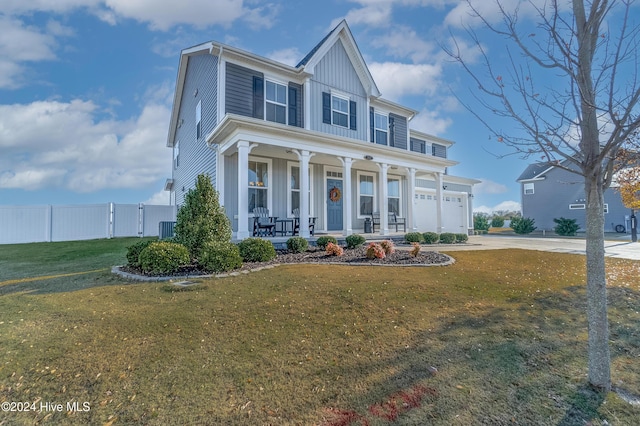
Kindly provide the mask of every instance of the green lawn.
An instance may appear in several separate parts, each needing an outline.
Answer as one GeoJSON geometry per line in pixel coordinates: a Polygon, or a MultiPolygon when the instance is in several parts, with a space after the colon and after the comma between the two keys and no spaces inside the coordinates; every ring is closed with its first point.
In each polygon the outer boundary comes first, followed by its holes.
{"type": "MultiPolygon", "coordinates": [[[[626,403],[615,394],[598,395],[586,386],[586,333],[584,285],[584,256],[518,250],[455,252],[456,264],[447,267],[399,268],[317,265],[283,266],[236,277],[206,280],[187,290],[177,291],[168,284],[127,282],[102,272],[15,283],[10,280],[87,271],[124,263],[125,248],[136,239],[87,242],[0,246],[0,402],[35,402],[36,411],[0,413],[0,424],[35,424],[45,419],[49,424],[256,425],[443,425],[510,424],[531,425],[638,424],[640,407],[626,403]],[[87,403],[88,411],[67,411],[67,402],[87,403]],[[63,404],[63,412],[54,412],[55,404],[63,404]]],[[[640,262],[608,259],[613,383],[633,394],[640,395],[640,262]]]]}

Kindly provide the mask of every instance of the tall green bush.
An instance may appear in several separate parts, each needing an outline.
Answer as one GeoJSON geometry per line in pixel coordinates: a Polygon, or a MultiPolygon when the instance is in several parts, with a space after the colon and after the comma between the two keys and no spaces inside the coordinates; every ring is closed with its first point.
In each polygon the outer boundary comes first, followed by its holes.
{"type": "Polygon", "coordinates": [[[231,224],[225,213],[224,208],[220,206],[218,193],[213,187],[210,178],[207,174],[201,174],[197,176],[195,188],[188,191],[183,204],[179,210],[177,216],[174,241],[187,247],[192,257],[199,258],[206,243],[215,241],[230,242],[232,233],[231,224]]]}
{"type": "Polygon", "coordinates": [[[580,227],[577,223],[577,219],[570,219],[562,217],[558,218],[554,218],[553,221],[557,224],[554,228],[555,233],[559,235],[566,236],[575,236],[577,232],[580,227]]]}
{"type": "Polygon", "coordinates": [[[490,227],[490,224],[488,219],[488,215],[484,213],[476,213],[473,215],[474,223],[474,229],[479,230],[483,230],[488,231],[490,227]]]}
{"type": "Polygon", "coordinates": [[[518,234],[528,234],[532,232],[537,228],[534,226],[535,220],[530,218],[513,218],[510,225],[514,232],[518,234]]]}
{"type": "Polygon", "coordinates": [[[503,217],[499,216],[494,216],[491,221],[491,227],[498,228],[502,228],[504,225],[505,221],[503,217]]]}

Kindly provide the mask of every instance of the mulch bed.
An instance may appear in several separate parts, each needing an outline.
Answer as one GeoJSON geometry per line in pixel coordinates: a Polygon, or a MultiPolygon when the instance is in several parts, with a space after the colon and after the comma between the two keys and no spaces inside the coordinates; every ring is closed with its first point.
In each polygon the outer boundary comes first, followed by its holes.
{"type": "MultiPolygon", "coordinates": [[[[422,251],[415,257],[405,250],[398,250],[382,259],[370,259],[366,257],[366,249],[365,246],[353,249],[344,249],[344,254],[340,256],[327,255],[325,251],[314,247],[303,253],[293,253],[286,250],[277,250],[277,257],[268,262],[245,262],[241,268],[234,271],[248,271],[270,265],[304,263],[362,265],[412,266],[429,265],[445,265],[451,263],[452,259],[448,256],[440,253],[428,251],[422,251]]],[[[188,266],[177,271],[174,276],[189,276],[206,275],[210,273],[200,269],[196,266],[188,266]]],[[[140,269],[124,266],[119,269],[132,274],[147,276],[153,275],[143,273],[140,269]]]]}

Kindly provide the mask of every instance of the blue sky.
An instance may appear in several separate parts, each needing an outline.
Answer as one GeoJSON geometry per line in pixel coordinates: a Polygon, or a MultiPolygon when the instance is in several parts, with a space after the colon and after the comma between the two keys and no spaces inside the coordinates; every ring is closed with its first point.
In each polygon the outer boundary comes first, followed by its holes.
{"type": "MultiPolygon", "coordinates": [[[[345,17],[384,97],[421,111],[411,124],[413,128],[455,141],[449,157],[460,162],[449,173],[482,180],[475,190],[474,207],[487,210],[519,207],[520,198],[517,178],[531,160],[522,160],[514,156],[495,158],[502,148],[489,133],[455,98],[468,98],[471,81],[441,49],[453,33],[464,46],[466,36],[462,24],[475,26],[463,0],[327,0],[323,1],[181,0],[3,0],[0,4],[0,204],[11,205],[115,203],[168,203],[168,194],[161,189],[171,173],[172,152],[165,145],[180,50],[212,39],[290,64],[296,64],[339,21],[345,17]]],[[[495,43],[488,35],[484,41],[490,55],[500,56],[504,51],[504,42],[495,43]]],[[[495,6],[477,0],[490,20],[497,16],[495,6]]]]}

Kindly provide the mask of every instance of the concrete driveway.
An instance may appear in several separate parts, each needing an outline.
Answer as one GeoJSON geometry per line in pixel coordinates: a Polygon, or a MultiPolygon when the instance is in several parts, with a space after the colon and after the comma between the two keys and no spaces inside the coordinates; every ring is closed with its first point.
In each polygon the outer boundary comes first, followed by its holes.
{"type": "MultiPolygon", "coordinates": [[[[518,236],[480,235],[478,236],[470,236],[467,244],[441,246],[438,251],[446,252],[464,250],[484,250],[514,248],[553,252],[579,254],[585,255],[586,239],[578,238],[530,237],[518,236]]],[[[640,260],[640,242],[634,243],[630,242],[630,236],[624,234],[620,236],[605,237],[605,256],[636,260],[640,260]]]]}

